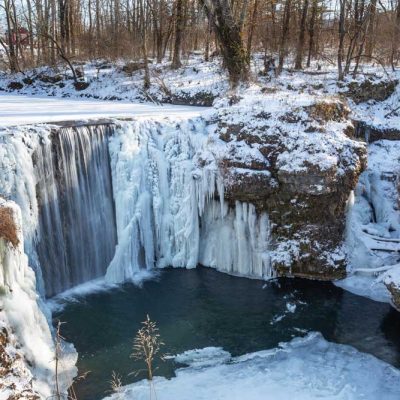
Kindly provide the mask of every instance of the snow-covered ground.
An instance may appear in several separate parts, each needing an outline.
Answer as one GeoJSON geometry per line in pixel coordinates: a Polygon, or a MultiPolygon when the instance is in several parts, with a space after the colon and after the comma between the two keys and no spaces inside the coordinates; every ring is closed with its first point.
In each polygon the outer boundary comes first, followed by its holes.
{"type": "MultiPolygon", "coordinates": [[[[326,341],[320,333],[310,333],[304,338],[295,338],[291,342],[281,344],[279,348],[248,354],[234,358],[220,348],[208,348],[186,352],[176,357],[175,361],[189,366],[176,370],[176,377],[169,380],[157,376],[154,380],[154,388],[158,400],[202,400],[206,399],[221,400],[257,400],[264,399],[285,400],[289,399],[304,400],[322,399],[337,400],[375,400],[379,399],[396,400],[400,399],[400,371],[370,355],[359,352],[350,346],[336,344],[326,341]]],[[[122,388],[107,399],[144,400],[149,398],[149,383],[145,380],[122,388]]]]}
{"type": "Polygon", "coordinates": [[[165,117],[172,116],[176,117],[183,116],[188,118],[197,116],[205,109],[201,107],[166,105],[157,105],[150,103],[144,104],[125,102],[106,101],[83,99],[64,99],[23,95],[14,95],[1,93],[0,96],[0,126],[4,127],[25,124],[31,124],[55,122],[76,120],[99,119],[110,117],[119,118],[128,118],[149,117],[156,118],[161,116],[165,117]]]}
{"type": "Polygon", "coordinates": [[[78,67],[80,71],[84,71],[84,78],[90,87],[80,91],[75,89],[70,70],[62,66],[56,69],[42,67],[22,74],[11,75],[0,72],[0,90],[8,91],[10,83],[17,82],[23,87],[17,91],[22,94],[59,97],[82,98],[88,97],[109,100],[141,102],[145,101],[166,102],[177,102],[190,98],[195,100],[189,104],[198,104],[203,105],[212,103],[213,98],[227,91],[229,87],[227,76],[221,67],[221,60],[217,58],[209,62],[204,62],[202,57],[194,56],[189,59],[180,70],[171,70],[169,62],[155,63],[150,65],[151,88],[145,92],[143,88],[143,69],[139,69],[132,72],[129,71],[136,62],[122,60],[112,63],[102,60],[86,63],[78,67]]]}
{"type": "MultiPolygon", "coordinates": [[[[150,101],[210,105],[215,98],[222,97],[229,93],[229,85],[226,73],[222,68],[222,60],[217,57],[206,63],[202,55],[191,55],[179,70],[171,70],[168,60],[159,64],[155,63],[150,65],[151,87],[147,92],[143,92],[143,70],[139,69],[133,72],[124,72],[124,68],[133,62],[121,60],[113,63],[102,60],[87,62],[77,67],[84,72],[84,80],[90,85],[85,90],[77,91],[74,87],[70,71],[64,66],[53,69],[43,67],[20,74],[11,75],[0,72],[0,91],[37,96],[50,96],[58,98],[88,98],[119,101],[138,102],[146,102],[150,101]],[[13,82],[23,86],[19,89],[11,89],[9,85],[13,82]],[[55,77],[58,81],[52,82],[48,80],[55,77]]],[[[287,67],[279,77],[263,72],[263,54],[255,54],[252,61],[252,81],[267,93],[286,91],[291,97],[297,97],[303,94],[324,95],[335,95],[340,94],[349,99],[354,118],[382,128],[398,127],[400,123],[400,110],[395,111],[400,101],[400,84],[396,87],[393,93],[384,101],[371,100],[357,103],[351,99],[351,92],[358,91],[353,89],[367,80],[367,90],[373,93],[380,91],[373,86],[385,82],[394,83],[400,80],[400,71],[384,71],[380,65],[360,65],[360,72],[355,78],[349,76],[342,82],[337,82],[337,67],[319,61],[304,71],[294,71],[287,67]]]]}

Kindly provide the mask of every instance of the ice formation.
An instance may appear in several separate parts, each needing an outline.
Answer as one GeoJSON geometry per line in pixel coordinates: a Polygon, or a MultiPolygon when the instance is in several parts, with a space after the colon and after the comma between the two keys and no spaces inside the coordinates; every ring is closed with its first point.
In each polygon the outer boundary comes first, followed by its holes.
{"type": "MultiPolygon", "coordinates": [[[[339,285],[357,294],[363,295],[381,301],[389,301],[390,296],[383,282],[388,277],[375,277],[386,271],[398,268],[400,247],[400,218],[398,198],[400,168],[400,142],[396,141],[381,140],[369,145],[368,164],[368,169],[361,175],[354,194],[349,201],[349,209],[347,225],[347,243],[350,265],[349,270],[350,276],[343,281],[339,285]]],[[[390,275],[394,276],[398,272],[392,271],[390,275]]]]}
{"type": "Polygon", "coordinates": [[[0,137],[0,164],[2,172],[0,179],[0,192],[20,204],[24,223],[25,248],[32,266],[37,272],[39,291],[43,294],[50,296],[105,274],[107,283],[116,283],[134,279],[144,271],[171,266],[193,268],[199,263],[235,275],[263,278],[272,277],[269,256],[269,219],[265,213],[257,213],[253,205],[239,202],[229,205],[224,200],[224,189],[219,170],[211,152],[206,149],[209,138],[204,120],[200,118],[166,120],[160,121],[142,118],[134,121],[118,122],[108,125],[85,125],[74,127],[41,126],[6,129],[0,137]],[[207,165],[201,165],[200,154],[209,158],[207,165]]]}
{"type": "Polygon", "coordinates": [[[231,274],[262,278],[272,277],[268,254],[269,236],[269,220],[266,214],[257,215],[254,205],[237,202],[231,208],[224,202],[223,185],[216,164],[212,162],[200,168],[196,155],[206,146],[208,138],[206,127],[201,119],[178,122],[139,121],[119,124],[110,140],[110,152],[118,237],[118,244],[114,258],[107,271],[106,280],[115,283],[131,279],[142,269],[163,268],[167,266],[193,268],[199,263],[231,274]]]}
{"type": "MultiPolygon", "coordinates": [[[[24,373],[26,382],[25,388],[30,387],[30,382],[32,378],[32,389],[45,398],[51,395],[54,383],[54,346],[48,322],[42,310],[43,304],[36,292],[35,274],[28,264],[28,259],[23,250],[23,238],[21,226],[22,219],[19,207],[13,201],[6,201],[0,198],[0,207],[9,210],[12,214],[12,218],[18,239],[16,243],[11,243],[0,236],[0,327],[8,330],[11,336],[11,331],[15,339],[7,346],[19,347],[14,351],[22,356],[22,365],[14,369],[9,375],[20,374],[17,368],[26,369],[31,373],[24,373]]],[[[61,389],[69,384],[72,377],[75,373],[74,358],[67,368],[59,374],[61,389]]],[[[0,384],[0,398],[7,393],[7,388],[0,384]]],[[[24,380],[19,379],[17,386],[23,384],[24,380]]],[[[3,377],[7,383],[7,376],[3,377]]]]}
{"type": "MultiPolygon", "coordinates": [[[[285,400],[292,398],[298,400],[326,399],[333,400],[354,400],[358,399],[373,400],[379,399],[392,400],[398,399],[400,395],[400,371],[370,355],[359,352],[350,346],[336,344],[328,342],[318,333],[310,333],[304,338],[295,338],[291,342],[282,344],[278,348],[249,354],[235,358],[221,357],[222,350],[218,348],[209,348],[185,353],[177,357],[178,362],[185,362],[189,367],[176,370],[176,377],[169,380],[157,376],[153,382],[158,400],[202,400],[206,399],[233,400],[239,399],[254,400],[264,399],[285,400]]],[[[141,381],[122,388],[108,399],[142,400],[148,398],[149,386],[148,381],[141,381]]]]}

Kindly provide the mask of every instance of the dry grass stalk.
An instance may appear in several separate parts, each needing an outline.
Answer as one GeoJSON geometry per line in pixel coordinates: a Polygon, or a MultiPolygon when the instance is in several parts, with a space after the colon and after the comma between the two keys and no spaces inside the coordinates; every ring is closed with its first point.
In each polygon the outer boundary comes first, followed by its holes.
{"type": "Polygon", "coordinates": [[[156,400],[156,395],[153,380],[154,367],[153,365],[156,357],[162,358],[160,354],[160,349],[164,344],[159,333],[156,323],[150,320],[148,314],[146,320],[142,324],[143,326],[138,331],[134,340],[133,351],[130,357],[136,360],[142,360],[145,362],[150,389],[150,399],[155,398],[156,400]]]}

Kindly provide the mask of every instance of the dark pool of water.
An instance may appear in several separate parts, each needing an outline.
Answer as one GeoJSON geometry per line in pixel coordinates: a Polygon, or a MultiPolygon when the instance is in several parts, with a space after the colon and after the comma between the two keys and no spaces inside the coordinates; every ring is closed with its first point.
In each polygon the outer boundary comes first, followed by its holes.
{"type": "MultiPolygon", "coordinates": [[[[332,284],[298,279],[280,279],[270,283],[229,276],[204,267],[193,270],[166,270],[155,280],[145,282],[141,288],[130,284],[123,285],[120,289],[88,295],[73,303],[68,303],[63,311],[54,315],[55,320],[59,319],[67,323],[63,326],[63,336],[74,344],[79,353],[78,365],[80,372],[91,371],[86,379],[79,382],[75,386],[79,400],[99,400],[109,393],[112,370],[122,375],[124,385],[143,378],[144,374],[129,374],[143,367],[130,358],[133,339],[147,313],[158,325],[165,344],[164,353],[176,354],[189,349],[211,346],[220,346],[236,355],[274,347],[280,342],[304,335],[306,331],[320,331],[327,340],[351,345],[362,351],[370,353],[396,366],[400,367],[400,314],[388,305],[357,296],[336,287],[332,284]],[[288,312],[287,303],[296,304],[296,312],[288,312]]],[[[176,365],[171,361],[158,363],[157,375],[172,376],[176,365]]]]}

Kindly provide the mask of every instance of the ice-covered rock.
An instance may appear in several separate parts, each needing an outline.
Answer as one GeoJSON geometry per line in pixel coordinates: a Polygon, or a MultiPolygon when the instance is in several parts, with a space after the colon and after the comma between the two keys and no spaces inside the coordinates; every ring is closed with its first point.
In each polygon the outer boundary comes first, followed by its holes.
{"type": "Polygon", "coordinates": [[[345,253],[342,246],[345,225],[347,200],[366,164],[365,145],[351,138],[353,127],[349,119],[349,108],[337,99],[307,95],[288,97],[286,93],[261,94],[255,90],[253,96],[248,95],[235,101],[223,100],[216,104],[216,109],[209,118],[213,140],[207,148],[213,153],[223,177],[225,199],[232,205],[235,201],[250,202],[255,205],[257,212],[266,212],[270,220],[271,238],[269,245],[272,266],[279,274],[331,280],[345,275],[345,253]]]}
{"type": "Polygon", "coordinates": [[[343,287],[376,300],[389,301],[390,297],[387,287],[392,295],[394,304],[399,305],[399,297],[400,277],[398,273],[400,248],[400,141],[379,140],[369,145],[368,152],[368,168],[361,176],[355,191],[355,196],[349,203],[347,238],[346,242],[349,254],[349,273],[354,274],[339,284],[343,287]]]}

